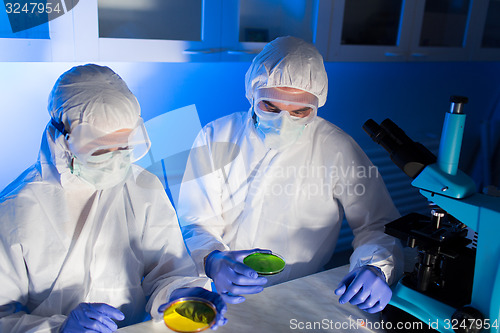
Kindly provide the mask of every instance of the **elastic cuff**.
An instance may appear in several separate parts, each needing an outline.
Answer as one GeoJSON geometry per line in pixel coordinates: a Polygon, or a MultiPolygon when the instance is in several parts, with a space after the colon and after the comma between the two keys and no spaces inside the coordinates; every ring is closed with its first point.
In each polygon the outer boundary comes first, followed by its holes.
{"type": "Polygon", "coordinates": [[[204,262],[205,274],[209,277],[211,278],[210,274],[210,270],[209,268],[211,265],[212,260],[214,255],[217,253],[222,252],[218,250],[215,250],[210,253],[204,258],[204,262]]]}
{"type": "Polygon", "coordinates": [[[381,278],[385,281],[387,282],[386,276],[385,275],[381,268],[378,267],[373,265],[366,265],[366,267],[368,267],[372,268],[376,271],[375,273],[381,278]]]}

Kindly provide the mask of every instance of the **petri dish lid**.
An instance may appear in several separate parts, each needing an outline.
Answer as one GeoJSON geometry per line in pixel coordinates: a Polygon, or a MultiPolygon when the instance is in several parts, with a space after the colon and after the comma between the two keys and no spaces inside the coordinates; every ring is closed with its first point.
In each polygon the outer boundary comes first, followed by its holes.
{"type": "Polygon", "coordinates": [[[280,255],[273,253],[262,253],[258,252],[249,255],[243,259],[243,263],[256,271],[259,275],[272,275],[280,273],[284,269],[286,265],[285,260],[280,255]]]}
{"type": "Polygon", "coordinates": [[[173,301],[169,304],[164,312],[163,317],[166,326],[173,331],[178,332],[186,333],[203,331],[211,327],[215,323],[217,311],[213,303],[203,298],[191,297],[185,297],[173,301]]]}

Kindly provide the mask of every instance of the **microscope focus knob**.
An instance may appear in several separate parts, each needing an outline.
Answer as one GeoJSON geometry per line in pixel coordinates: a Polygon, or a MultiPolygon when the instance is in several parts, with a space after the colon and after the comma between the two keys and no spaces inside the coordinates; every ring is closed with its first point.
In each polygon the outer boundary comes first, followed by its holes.
{"type": "Polygon", "coordinates": [[[452,322],[457,324],[453,331],[460,333],[478,333],[482,331],[484,327],[482,324],[484,323],[484,317],[480,311],[474,308],[469,306],[465,306],[456,310],[452,316],[452,322]]]}
{"type": "Polygon", "coordinates": [[[440,228],[443,221],[446,216],[446,212],[444,210],[440,209],[433,209],[431,212],[431,221],[435,227],[435,229],[439,229],[440,228]]]}

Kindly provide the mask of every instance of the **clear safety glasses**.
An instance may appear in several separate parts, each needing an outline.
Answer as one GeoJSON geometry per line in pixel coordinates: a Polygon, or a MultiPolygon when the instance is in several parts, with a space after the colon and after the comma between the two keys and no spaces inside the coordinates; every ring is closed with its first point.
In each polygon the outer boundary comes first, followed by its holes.
{"type": "Polygon", "coordinates": [[[302,90],[296,89],[287,90],[287,88],[276,87],[272,88],[261,88],[256,91],[254,95],[254,110],[260,119],[269,121],[276,120],[284,116],[288,116],[295,122],[301,125],[305,125],[311,122],[314,118],[317,112],[318,98],[311,94],[302,90]]]}
{"type": "Polygon", "coordinates": [[[98,156],[112,151],[123,150],[130,152],[130,160],[132,163],[143,157],[148,151],[151,144],[145,126],[141,117],[134,128],[130,129],[124,129],[109,133],[100,130],[89,124],[85,123],[79,125],[74,128],[67,139],[68,147],[71,151],[81,163],[86,164],[91,156],[98,156]]]}
{"type": "Polygon", "coordinates": [[[260,99],[255,100],[254,111],[258,118],[258,123],[266,123],[267,125],[277,129],[282,127],[282,122],[283,118],[288,118],[290,122],[297,126],[304,126],[310,123],[315,119],[317,111],[313,104],[291,103],[288,101],[277,100],[268,98],[264,99],[258,98],[260,99]],[[294,110],[304,110],[300,112],[308,112],[307,116],[301,117],[296,116],[294,110]],[[275,109],[274,106],[282,106],[283,102],[287,105],[286,110],[275,109]],[[290,113],[289,110],[293,110],[290,113]]]}
{"type": "Polygon", "coordinates": [[[317,112],[315,107],[311,104],[291,103],[287,101],[265,98],[267,99],[259,99],[255,100],[254,110],[258,117],[263,121],[271,121],[281,119],[282,117],[286,117],[290,118],[293,122],[299,125],[306,125],[313,121],[315,117],[317,112]],[[307,112],[307,116],[301,117],[294,114],[294,111],[299,112],[307,112]],[[287,110],[278,109],[281,103],[288,105],[287,110]],[[310,109],[309,113],[308,109],[310,109]],[[300,110],[302,111],[295,111],[300,110]]]}

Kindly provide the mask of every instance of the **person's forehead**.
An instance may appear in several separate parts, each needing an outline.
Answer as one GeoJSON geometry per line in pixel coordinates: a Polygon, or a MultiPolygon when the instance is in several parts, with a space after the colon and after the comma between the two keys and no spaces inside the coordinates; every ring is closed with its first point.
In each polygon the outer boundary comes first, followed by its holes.
{"type": "Polygon", "coordinates": [[[304,90],[292,87],[267,87],[265,88],[261,88],[256,91],[254,98],[260,100],[281,101],[285,102],[306,104],[313,105],[317,105],[318,100],[316,96],[304,90]]]}
{"type": "Polygon", "coordinates": [[[283,92],[282,93],[295,95],[300,94],[307,93],[306,91],[301,89],[290,87],[276,87],[274,88],[270,88],[279,92],[283,92]]]}
{"type": "Polygon", "coordinates": [[[133,129],[129,128],[124,128],[117,130],[110,133],[100,138],[102,139],[106,139],[107,141],[119,143],[122,142],[126,142],[133,129]]]}

